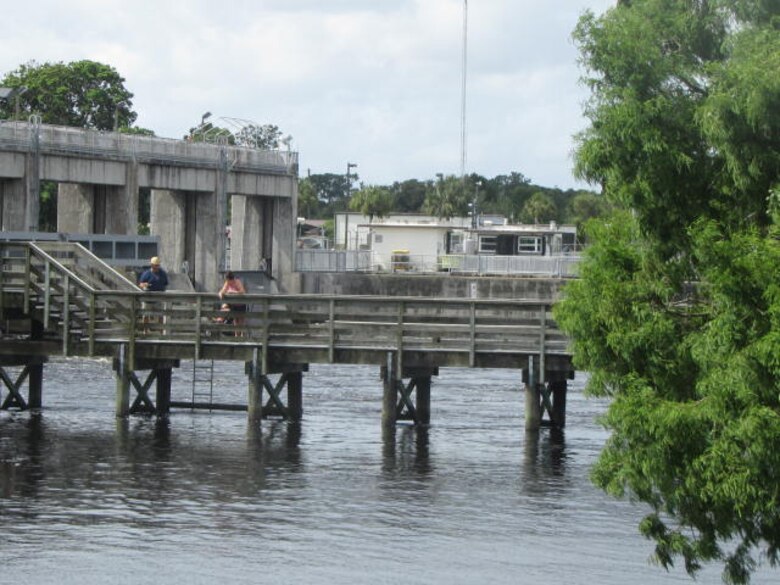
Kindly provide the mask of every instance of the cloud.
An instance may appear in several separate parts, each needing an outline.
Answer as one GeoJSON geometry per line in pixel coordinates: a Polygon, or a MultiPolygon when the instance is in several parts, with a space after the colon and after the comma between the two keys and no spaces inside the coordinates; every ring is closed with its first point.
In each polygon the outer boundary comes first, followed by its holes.
{"type": "MultiPolygon", "coordinates": [[[[360,178],[375,184],[415,178],[431,178],[438,172],[458,174],[460,165],[463,4],[460,0],[225,0],[221,2],[157,0],[73,0],[66,2],[31,0],[4,14],[4,50],[0,55],[0,72],[7,72],[32,59],[42,62],[92,59],[113,65],[125,78],[139,116],[137,123],[165,136],[180,137],[199,121],[204,112],[274,124],[294,137],[293,146],[300,151],[302,169],[314,172],[341,172],[347,160],[359,163],[360,178]]],[[[585,124],[579,109],[585,93],[577,84],[576,50],[569,37],[579,15],[587,6],[598,12],[613,4],[613,0],[559,0],[551,4],[530,0],[482,0],[468,5],[467,132],[467,171],[490,176],[518,171],[544,184],[571,187],[571,135],[585,124]]]]}

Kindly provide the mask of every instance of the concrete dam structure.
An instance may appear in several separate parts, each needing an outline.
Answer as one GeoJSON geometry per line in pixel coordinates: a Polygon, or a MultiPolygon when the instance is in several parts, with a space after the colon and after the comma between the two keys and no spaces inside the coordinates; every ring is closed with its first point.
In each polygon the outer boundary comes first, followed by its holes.
{"type": "Polygon", "coordinates": [[[196,291],[217,291],[223,270],[228,266],[235,270],[256,271],[263,265],[269,268],[283,290],[296,291],[293,269],[298,167],[297,153],[286,151],[267,151],[224,144],[214,144],[46,125],[34,119],[29,122],[0,121],[0,231],[38,231],[41,181],[57,182],[57,232],[136,235],[139,221],[139,188],[151,189],[150,234],[160,236],[160,255],[168,272],[187,274],[196,291]]]}

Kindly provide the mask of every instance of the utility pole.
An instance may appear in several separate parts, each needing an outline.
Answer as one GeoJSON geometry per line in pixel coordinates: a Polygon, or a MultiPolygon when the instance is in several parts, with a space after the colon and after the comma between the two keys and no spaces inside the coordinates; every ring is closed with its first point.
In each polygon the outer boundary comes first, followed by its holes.
{"type": "Polygon", "coordinates": [[[466,156],[466,94],[467,62],[467,0],[464,0],[463,19],[463,44],[462,67],[462,86],[461,99],[462,103],[461,114],[461,179],[465,178],[466,156]]]}
{"type": "MultiPolygon", "coordinates": [[[[346,184],[345,197],[345,201],[348,205],[348,200],[350,196],[351,186],[351,179],[350,170],[359,166],[355,163],[348,162],[345,180],[346,184]]],[[[348,243],[349,233],[348,229],[349,221],[349,213],[345,211],[345,228],[344,249],[347,250],[348,248],[348,243]]]]}

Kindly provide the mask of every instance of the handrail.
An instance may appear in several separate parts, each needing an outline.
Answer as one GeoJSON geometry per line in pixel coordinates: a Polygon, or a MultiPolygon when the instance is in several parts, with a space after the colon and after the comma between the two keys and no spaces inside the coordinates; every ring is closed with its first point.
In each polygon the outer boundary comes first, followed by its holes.
{"type": "Polygon", "coordinates": [[[107,273],[117,280],[123,285],[129,287],[130,290],[141,290],[136,284],[92,252],[77,242],[55,242],[47,241],[45,242],[35,242],[30,244],[41,250],[50,249],[72,250],[78,253],[79,256],[85,257],[93,262],[94,267],[98,269],[103,273],[107,273]]]}
{"type": "Polygon", "coordinates": [[[80,278],[72,271],[35,243],[31,242],[24,244],[36,252],[44,259],[53,265],[70,278],[74,280],[83,288],[88,292],[95,293],[96,289],[80,278]]]}

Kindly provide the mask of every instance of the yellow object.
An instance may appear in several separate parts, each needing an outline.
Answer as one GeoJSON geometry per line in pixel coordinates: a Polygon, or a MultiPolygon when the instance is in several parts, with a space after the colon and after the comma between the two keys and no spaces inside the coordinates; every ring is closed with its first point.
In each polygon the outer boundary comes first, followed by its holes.
{"type": "Polygon", "coordinates": [[[410,251],[407,249],[392,250],[391,262],[392,271],[407,271],[411,269],[411,264],[409,255],[410,251]]]}
{"type": "Polygon", "coordinates": [[[155,256],[151,258],[150,263],[152,265],[160,265],[160,261],[159,257],[155,256]]]}

